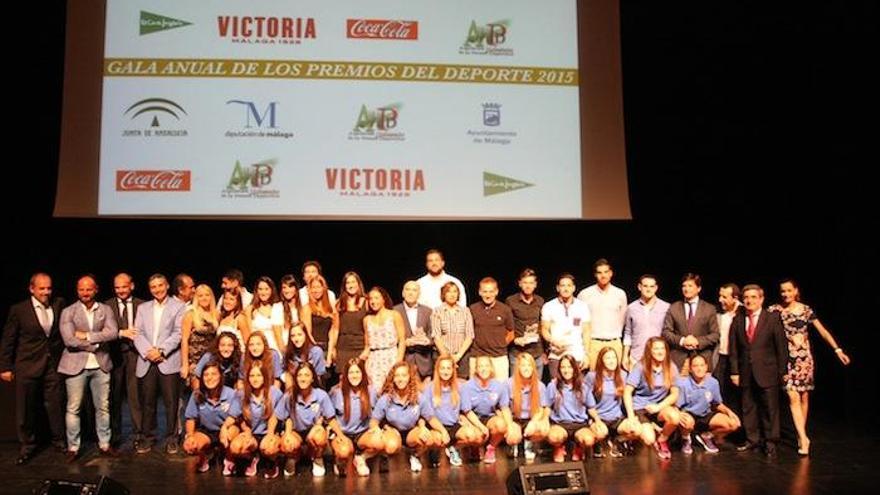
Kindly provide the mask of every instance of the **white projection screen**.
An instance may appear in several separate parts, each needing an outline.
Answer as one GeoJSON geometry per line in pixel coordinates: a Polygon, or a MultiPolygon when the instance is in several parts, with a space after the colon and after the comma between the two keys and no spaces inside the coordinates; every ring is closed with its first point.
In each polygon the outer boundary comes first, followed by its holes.
{"type": "Polygon", "coordinates": [[[61,146],[55,217],[423,220],[630,219],[624,148],[618,1],[582,0],[374,0],[370,1],[282,0],[70,0],[68,11],[61,146]]]}

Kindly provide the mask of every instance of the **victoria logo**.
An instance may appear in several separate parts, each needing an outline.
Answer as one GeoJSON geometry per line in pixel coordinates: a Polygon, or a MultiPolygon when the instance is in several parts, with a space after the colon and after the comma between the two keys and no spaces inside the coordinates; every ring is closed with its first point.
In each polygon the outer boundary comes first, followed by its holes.
{"type": "Polygon", "coordinates": [[[391,103],[393,104],[384,105],[370,110],[366,105],[362,105],[359,112],[353,129],[349,134],[349,140],[384,140],[401,141],[405,140],[405,134],[396,130],[400,123],[400,112],[403,106],[401,103],[391,103]]]}
{"type": "Polygon", "coordinates": [[[507,43],[509,37],[510,21],[506,20],[491,22],[481,25],[472,20],[468,29],[465,41],[459,50],[459,54],[474,55],[482,55],[513,56],[513,48],[502,47],[507,43]]]}
{"type": "Polygon", "coordinates": [[[187,129],[179,129],[166,128],[162,125],[162,121],[169,121],[173,117],[174,121],[180,121],[187,113],[181,105],[169,99],[153,97],[140,100],[128,107],[122,114],[136,122],[149,121],[148,128],[132,128],[123,130],[123,137],[157,136],[162,137],[182,137],[188,135],[187,129]]]}
{"type": "Polygon", "coordinates": [[[392,20],[364,19],[347,19],[347,37],[355,39],[373,39],[396,40],[418,40],[418,21],[392,20]]]}
{"type": "Polygon", "coordinates": [[[221,38],[228,39],[234,43],[259,44],[300,44],[303,39],[316,39],[316,25],[315,18],[287,17],[247,16],[234,16],[222,15],[217,17],[218,23],[218,33],[221,38]]]}
{"type": "Polygon", "coordinates": [[[191,171],[187,170],[116,170],[116,191],[128,191],[151,192],[161,191],[165,192],[180,191],[190,191],[191,187],[191,171]]]}
{"type": "Polygon", "coordinates": [[[140,11],[139,30],[139,34],[142,35],[193,25],[189,22],[145,11],[140,11]]]}
{"type": "Polygon", "coordinates": [[[325,169],[326,187],[328,191],[338,192],[340,196],[375,196],[398,197],[409,197],[412,193],[425,191],[426,185],[423,169],[376,168],[352,168],[336,167],[325,169]]]}

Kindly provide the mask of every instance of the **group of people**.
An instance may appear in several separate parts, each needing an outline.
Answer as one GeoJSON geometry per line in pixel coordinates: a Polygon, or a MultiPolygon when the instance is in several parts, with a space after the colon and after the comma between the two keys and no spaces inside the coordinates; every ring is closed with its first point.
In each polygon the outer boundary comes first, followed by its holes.
{"type": "Polygon", "coordinates": [[[515,455],[535,460],[539,442],[550,444],[554,461],[625,455],[639,442],[656,450],[659,459],[671,459],[669,439],[678,435],[683,454],[692,455],[694,441],[710,454],[718,452],[717,441],[742,428],[746,435],[738,450],[759,448],[774,457],[779,436],[779,390],[784,387],[798,435],[798,454],[810,455],[806,421],[814,368],[807,331],[813,325],[844,365],[850,360],[801,296],[794,280],[780,284],[781,303],[765,309],[761,286],[726,284],[719,289],[720,310],[701,298],[701,277],[688,273],[681,279],[682,300],[670,304],[657,297],[658,277],[645,274],[638,279],[639,298],[629,303],[625,292],[612,284],[612,265],[602,258],[592,266],[596,283],[575,294],[576,278],[567,272],[555,278],[556,297],[546,301],[537,293],[536,271],[527,268],[518,275],[518,291],[500,302],[498,281],[488,276],[479,282],[478,301],[468,306],[464,284],[446,272],[443,253],[431,249],[426,255],[427,275],[405,283],[397,306],[383,287],[367,288],[355,271],[344,274],[338,296],[330,289],[318,261],[303,264],[301,287],[294,275],[284,275],[277,286],[270,277],[259,277],[249,292],[238,269],[223,274],[219,299],[208,284],[196,285],[190,275],[178,274],[171,283],[160,273],[148,278],[149,302],[133,296],[135,284],[126,272],[114,276],[114,297],[99,303],[96,277],[84,274],[76,283],[77,302],[67,306],[53,294],[52,279],[43,272],[31,276],[28,299],[10,308],[0,344],[0,379],[15,382],[17,427],[21,448],[18,464],[27,463],[37,450],[36,416],[44,401],[54,443],[73,463],[80,457],[80,415],[87,389],[94,407],[99,452],[115,456],[122,441],[122,404],[129,404],[134,452],[147,454],[156,444],[156,409],[160,394],[165,410],[164,449],[170,455],[182,450],[198,457],[197,471],[208,471],[214,456],[221,460],[224,476],[241,471],[247,476],[293,474],[297,460],[311,460],[313,476],[325,475],[324,454],[328,448],[334,454],[333,471],[344,477],[351,467],[359,476],[369,475],[371,458],[385,471],[388,457],[407,449],[411,470],[421,471],[423,459],[436,466],[443,451],[453,467],[472,459],[492,464],[502,443],[515,455]]]}

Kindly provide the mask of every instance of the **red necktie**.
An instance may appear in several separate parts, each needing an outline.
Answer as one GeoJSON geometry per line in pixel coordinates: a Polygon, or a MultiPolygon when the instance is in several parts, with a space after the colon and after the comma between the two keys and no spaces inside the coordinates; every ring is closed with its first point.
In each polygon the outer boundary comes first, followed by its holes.
{"type": "Polygon", "coordinates": [[[753,313],[748,315],[749,320],[747,330],[747,337],[750,344],[753,342],[755,336],[756,324],[757,316],[753,313]]]}

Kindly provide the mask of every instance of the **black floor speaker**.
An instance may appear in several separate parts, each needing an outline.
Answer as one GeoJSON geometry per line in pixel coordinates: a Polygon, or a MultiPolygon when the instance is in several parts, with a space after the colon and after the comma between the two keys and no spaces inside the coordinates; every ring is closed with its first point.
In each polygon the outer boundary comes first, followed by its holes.
{"type": "Polygon", "coordinates": [[[41,495],[129,495],[130,491],[122,484],[106,476],[103,476],[95,482],[89,482],[66,480],[44,480],[40,488],[33,493],[41,495]]]}
{"type": "Polygon", "coordinates": [[[566,463],[554,463],[523,465],[511,472],[507,479],[508,495],[581,495],[590,493],[586,471],[583,462],[568,462],[566,463]]]}

